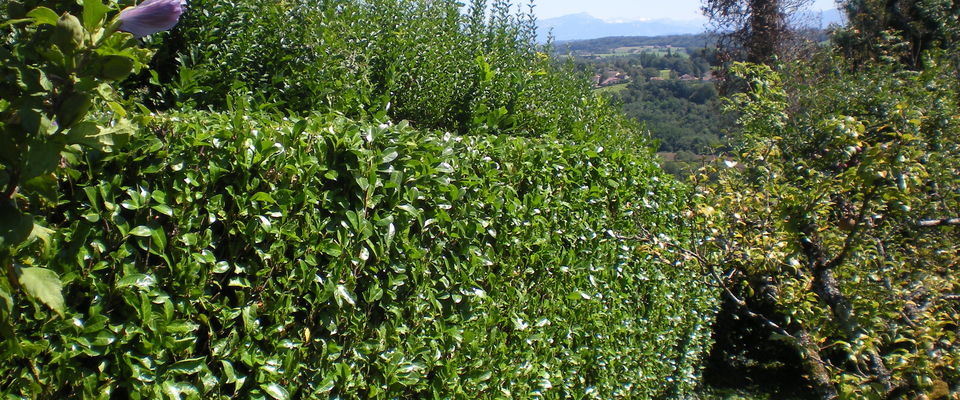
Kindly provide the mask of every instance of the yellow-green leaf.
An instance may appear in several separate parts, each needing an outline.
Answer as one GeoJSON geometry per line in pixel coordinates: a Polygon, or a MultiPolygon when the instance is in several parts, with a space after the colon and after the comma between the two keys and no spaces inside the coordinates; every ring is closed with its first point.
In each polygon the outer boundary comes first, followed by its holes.
{"type": "Polygon", "coordinates": [[[63,317],[65,309],[65,303],[62,293],[62,284],[56,273],[48,269],[36,267],[20,268],[18,280],[25,292],[32,297],[39,300],[63,317]]]}
{"type": "Polygon", "coordinates": [[[37,7],[29,12],[27,16],[33,19],[35,24],[39,25],[41,24],[56,25],[59,19],[58,14],[51,9],[46,7],[37,7]]]}

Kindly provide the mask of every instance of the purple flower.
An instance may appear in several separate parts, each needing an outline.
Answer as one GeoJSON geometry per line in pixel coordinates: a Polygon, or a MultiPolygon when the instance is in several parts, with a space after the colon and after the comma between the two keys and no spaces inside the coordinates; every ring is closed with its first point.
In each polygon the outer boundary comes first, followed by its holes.
{"type": "Polygon", "coordinates": [[[122,24],[118,30],[131,33],[138,39],[155,33],[168,30],[172,28],[176,25],[183,10],[183,5],[182,0],[145,0],[139,5],[135,7],[127,9],[121,12],[118,18],[122,24]]]}

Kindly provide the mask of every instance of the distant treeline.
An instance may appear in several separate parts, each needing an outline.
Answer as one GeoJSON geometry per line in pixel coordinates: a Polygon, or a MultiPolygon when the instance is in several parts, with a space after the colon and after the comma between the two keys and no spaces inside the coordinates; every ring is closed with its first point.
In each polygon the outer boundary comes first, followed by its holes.
{"type": "MultiPolygon", "coordinates": [[[[660,36],[617,36],[586,40],[568,41],[558,42],[555,47],[557,52],[561,54],[577,52],[600,53],[609,53],[618,48],[623,47],[658,46],[668,46],[686,48],[711,48],[716,46],[716,38],[707,32],[699,34],[670,35],[660,36]]],[[[795,32],[802,38],[814,42],[822,42],[829,39],[829,30],[823,29],[802,29],[795,32]]]]}
{"type": "Polygon", "coordinates": [[[649,37],[643,36],[628,36],[608,37],[588,40],[561,42],[556,45],[557,51],[561,53],[576,52],[607,53],[619,47],[658,46],[667,46],[689,48],[702,48],[714,46],[715,40],[707,34],[688,35],[674,35],[649,37]]]}
{"type": "Polygon", "coordinates": [[[660,77],[662,70],[670,70],[673,79],[689,74],[697,78],[702,78],[711,71],[711,67],[716,61],[716,53],[712,51],[705,51],[701,49],[690,49],[686,51],[680,49],[672,54],[665,55],[649,52],[642,52],[638,54],[626,54],[598,59],[591,57],[577,57],[576,62],[578,69],[586,71],[591,69],[599,72],[612,70],[621,71],[632,77],[645,81],[653,77],[660,77]],[[682,50],[684,55],[680,55],[682,50]]]}
{"type": "MultiPolygon", "coordinates": [[[[686,55],[664,55],[648,52],[603,58],[587,57],[575,57],[576,68],[586,74],[596,74],[604,78],[616,72],[628,77],[626,86],[609,92],[627,116],[644,124],[658,144],[657,150],[664,152],[687,152],[695,154],[713,154],[723,143],[724,131],[731,121],[720,112],[718,92],[713,81],[702,81],[703,77],[710,75],[711,65],[717,63],[715,51],[703,49],[686,48],[686,55]],[[663,80],[662,71],[669,71],[669,79],[663,80]]],[[[666,39],[662,38],[617,38],[622,39],[666,39]]],[[[695,37],[693,35],[675,37],[695,37]]],[[[702,40],[706,35],[698,35],[702,40]]]]}

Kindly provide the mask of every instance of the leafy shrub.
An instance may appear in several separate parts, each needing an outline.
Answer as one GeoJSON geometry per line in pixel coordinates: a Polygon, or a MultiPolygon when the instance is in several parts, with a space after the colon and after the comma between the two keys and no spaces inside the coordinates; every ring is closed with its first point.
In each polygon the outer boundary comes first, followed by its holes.
{"type": "MultiPolygon", "coordinates": [[[[50,228],[30,210],[58,202],[58,173],[62,162],[61,153],[81,154],[83,146],[99,152],[109,152],[126,142],[128,135],[136,131],[139,115],[130,116],[112,84],[141,69],[152,55],[151,50],[140,48],[133,35],[119,31],[130,27],[134,20],[145,21],[142,11],[132,10],[121,19],[112,6],[96,1],[68,4],[53,1],[42,3],[57,7],[60,12],[30,0],[5,3],[0,25],[0,262],[8,285],[0,285],[0,333],[9,336],[12,330],[10,312],[14,301],[30,300],[49,307],[62,316],[64,305],[60,282],[55,272],[38,265],[18,265],[21,251],[38,241],[49,244],[50,228]],[[88,118],[95,113],[100,118],[88,118]]],[[[179,13],[179,3],[173,2],[167,8],[149,13],[165,19],[165,25],[175,21],[179,13]]],[[[154,33],[159,29],[137,30],[141,33],[154,33]]]]}
{"type": "Polygon", "coordinates": [[[587,80],[574,73],[572,66],[551,60],[549,47],[536,44],[536,24],[531,14],[516,14],[510,2],[498,0],[489,6],[483,1],[474,1],[468,8],[455,1],[378,0],[362,2],[335,0],[294,0],[282,2],[195,0],[172,40],[165,42],[156,63],[160,81],[169,82],[161,91],[162,103],[222,109],[227,95],[239,91],[274,102],[284,102],[283,108],[296,112],[335,110],[357,119],[384,114],[395,120],[408,120],[416,126],[459,132],[497,132],[521,136],[581,138],[602,137],[614,131],[639,137],[639,129],[630,126],[614,107],[591,93],[587,80]]]}
{"type": "Polygon", "coordinates": [[[26,397],[192,397],[355,398],[450,397],[651,398],[684,395],[694,382],[701,352],[708,344],[715,296],[684,263],[661,264],[628,239],[644,228],[683,241],[688,236],[675,221],[685,199],[685,191],[649,162],[650,154],[625,153],[554,140],[416,131],[407,124],[360,123],[331,114],[293,120],[265,113],[249,113],[245,104],[228,103],[229,113],[187,113],[158,117],[152,130],[136,135],[130,151],[69,156],[59,202],[45,212],[57,225],[50,254],[38,252],[23,264],[46,264],[61,275],[67,306],[65,319],[31,303],[14,304],[14,337],[4,341],[0,391],[26,397]]]}
{"type": "Polygon", "coordinates": [[[734,288],[754,311],[767,312],[763,322],[778,341],[790,345],[802,359],[807,376],[820,398],[876,398],[945,397],[960,390],[960,344],[957,340],[958,241],[955,217],[960,206],[960,153],[956,71],[937,54],[926,54],[926,71],[907,71],[896,65],[860,64],[855,72],[849,63],[827,55],[785,66],[781,74],[766,66],[738,65],[733,68],[750,86],[750,91],[733,96],[731,106],[738,109],[743,130],[736,146],[738,166],[717,171],[716,186],[703,189],[705,225],[710,225],[715,254],[734,288]]]}

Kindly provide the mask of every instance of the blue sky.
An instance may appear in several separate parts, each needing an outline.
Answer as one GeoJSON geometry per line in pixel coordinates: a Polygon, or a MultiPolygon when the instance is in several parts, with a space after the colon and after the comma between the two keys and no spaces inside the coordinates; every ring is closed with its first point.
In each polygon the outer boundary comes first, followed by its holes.
{"type": "MultiPolygon", "coordinates": [[[[678,20],[691,20],[703,18],[699,10],[701,6],[701,0],[558,0],[534,0],[536,6],[535,11],[539,19],[551,18],[565,15],[585,12],[595,17],[607,20],[631,20],[668,18],[678,20]]],[[[836,8],[834,0],[815,0],[810,9],[819,10],[836,8]]]]}

